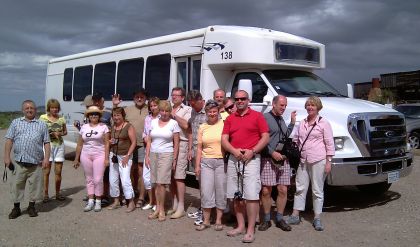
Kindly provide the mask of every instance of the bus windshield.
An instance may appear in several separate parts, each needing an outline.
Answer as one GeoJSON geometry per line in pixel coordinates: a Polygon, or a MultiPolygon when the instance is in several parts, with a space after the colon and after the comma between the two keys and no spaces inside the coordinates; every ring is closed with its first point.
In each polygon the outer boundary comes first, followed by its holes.
{"type": "Polygon", "coordinates": [[[345,97],[325,81],[319,77],[312,73],[304,71],[292,70],[265,70],[263,72],[266,77],[272,85],[275,90],[280,94],[286,96],[300,96],[304,97],[312,95],[318,96],[329,97],[345,97]]]}

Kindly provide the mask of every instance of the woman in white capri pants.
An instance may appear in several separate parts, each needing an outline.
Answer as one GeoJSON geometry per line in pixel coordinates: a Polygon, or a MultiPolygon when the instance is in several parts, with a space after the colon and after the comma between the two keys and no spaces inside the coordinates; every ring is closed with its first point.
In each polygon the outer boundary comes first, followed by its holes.
{"type": "Polygon", "coordinates": [[[223,214],[223,211],[226,207],[226,176],[223,158],[223,154],[221,144],[221,138],[223,127],[223,120],[219,119],[218,103],[213,100],[208,100],[205,106],[205,109],[207,117],[207,122],[200,125],[197,136],[198,145],[197,146],[197,154],[195,168],[196,177],[200,177],[201,199],[201,206],[203,210],[204,220],[203,224],[196,227],[196,230],[201,231],[210,227],[210,216],[212,208],[216,208],[216,221],[214,227],[215,231],[222,231],[223,227],[221,219],[223,214]]]}
{"type": "Polygon", "coordinates": [[[296,225],[300,223],[299,212],[305,210],[306,195],[310,183],[312,188],[313,208],[315,216],[314,215],[313,226],[317,231],[323,231],[324,228],[321,222],[320,216],[321,216],[324,199],[324,182],[328,173],[331,171],[331,162],[335,152],[332,128],[330,124],[326,119],[319,116],[319,112],[323,107],[320,99],[315,96],[310,96],[305,103],[305,108],[308,114],[307,118],[301,121],[298,131],[295,137],[301,150],[301,158],[299,167],[297,171],[296,180],[296,191],[294,199],[294,207],[292,215],[288,218],[287,223],[296,225]]]}

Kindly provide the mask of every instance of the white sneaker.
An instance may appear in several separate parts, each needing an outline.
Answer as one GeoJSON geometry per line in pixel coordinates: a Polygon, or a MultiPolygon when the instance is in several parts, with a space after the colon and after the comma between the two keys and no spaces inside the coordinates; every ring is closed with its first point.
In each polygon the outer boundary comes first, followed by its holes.
{"type": "Polygon", "coordinates": [[[100,200],[96,200],[95,202],[94,211],[96,212],[100,212],[101,211],[101,207],[102,201],[100,200]]]}
{"type": "Polygon", "coordinates": [[[94,208],[95,204],[93,200],[93,198],[91,201],[90,199],[84,208],[84,212],[88,212],[92,210],[94,208]]]}
{"type": "Polygon", "coordinates": [[[191,212],[187,214],[187,217],[194,219],[196,219],[200,217],[201,217],[202,213],[202,211],[200,210],[195,211],[197,212],[191,212]]]}
{"type": "Polygon", "coordinates": [[[152,211],[155,212],[156,210],[156,206],[155,204],[152,208],[152,211]]]}
{"type": "Polygon", "coordinates": [[[150,204],[146,204],[146,205],[142,207],[142,210],[148,210],[153,208],[154,206],[150,204]]]}
{"type": "Polygon", "coordinates": [[[198,218],[194,221],[194,225],[198,226],[202,224],[203,224],[203,217],[201,214],[199,218],[198,218]]]}

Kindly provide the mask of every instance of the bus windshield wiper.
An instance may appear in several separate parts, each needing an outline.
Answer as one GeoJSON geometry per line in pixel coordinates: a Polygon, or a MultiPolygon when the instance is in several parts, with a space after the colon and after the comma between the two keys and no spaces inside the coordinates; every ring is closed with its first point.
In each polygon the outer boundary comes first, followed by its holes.
{"type": "Polygon", "coordinates": [[[289,95],[296,95],[300,96],[307,95],[311,95],[313,94],[308,92],[302,91],[291,91],[293,92],[288,92],[289,95]]]}
{"type": "Polygon", "coordinates": [[[333,97],[344,97],[343,95],[331,92],[311,92],[309,93],[318,95],[322,96],[333,97]]]}

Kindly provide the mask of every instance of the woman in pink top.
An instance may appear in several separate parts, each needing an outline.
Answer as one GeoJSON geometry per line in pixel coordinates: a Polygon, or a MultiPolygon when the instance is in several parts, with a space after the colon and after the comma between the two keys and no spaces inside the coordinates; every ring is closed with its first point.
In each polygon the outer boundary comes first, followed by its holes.
{"type": "Polygon", "coordinates": [[[308,114],[307,118],[301,121],[298,131],[295,137],[301,150],[301,158],[300,165],[297,171],[296,180],[296,191],[294,199],[294,207],[292,215],[287,220],[288,224],[296,225],[300,223],[299,212],[305,210],[306,196],[310,182],[312,188],[313,208],[315,216],[313,222],[313,227],[318,231],[322,231],[324,228],[321,222],[320,217],[322,210],[324,198],[324,193],[323,189],[325,180],[327,175],[331,170],[331,165],[332,157],[335,153],[334,143],[331,125],[326,119],[319,116],[319,112],[322,108],[322,102],[317,96],[311,96],[306,100],[305,107],[308,114]]]}
{"type": "Polygon", "coordinates": [[[95,213],[101,211],[101,198],[103,194],[103,177],[106,166],[109,166],[109,129],[105,124],[98,122],[103,112],[96,106],[90,106],[86,111],[84,116],[88,118],[89,123],[82,126],[80,130],[79,135],[74,163],[74,167],[77,169],[81,163],[85,172],[86,184],[88,195],[88,202],[84,210],[86,212],[94,209],[95,213]],[[94,200],[94,196],[96,196],[96,201],[94,200]]]}

